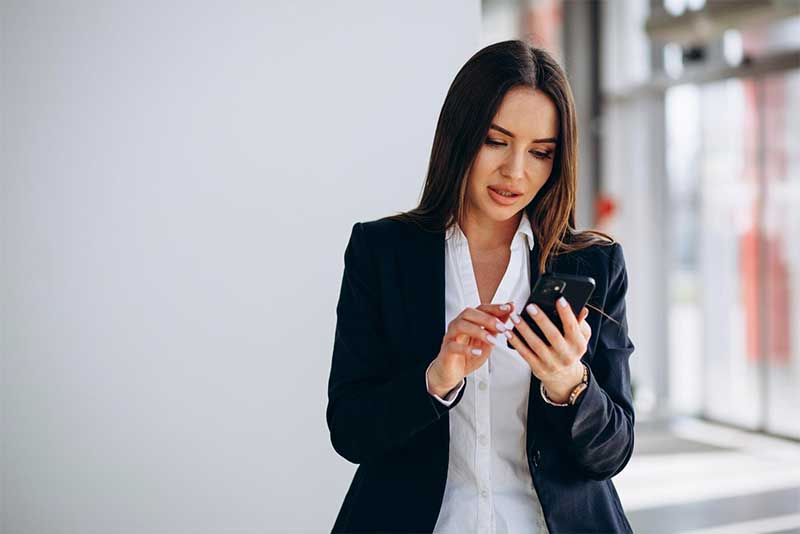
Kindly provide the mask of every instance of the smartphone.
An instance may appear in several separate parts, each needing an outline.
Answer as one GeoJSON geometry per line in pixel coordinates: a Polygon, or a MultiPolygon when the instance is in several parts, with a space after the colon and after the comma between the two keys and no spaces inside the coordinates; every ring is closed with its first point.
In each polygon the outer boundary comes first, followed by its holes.
{"type": "MultiPolygon", "coordinates": [[[[563,335],[564,331],[556,306],[557,299],[563,296],[567,301],[576,317],[587,303],[595,289],[596,284],[594,279],[588,276],[556,273],[543,273],[539,278],[532,289],[531,294],[526,305],[533,303],[543,312],[547,315],[563,335]]],[[[546,345],[550,346],[550,342],[534,320],[525,309],[517,311],[520,316],[543,341],[546,345]]],[[[527,345],[524,338],[514,326],[513,333],[527,345]]]]}

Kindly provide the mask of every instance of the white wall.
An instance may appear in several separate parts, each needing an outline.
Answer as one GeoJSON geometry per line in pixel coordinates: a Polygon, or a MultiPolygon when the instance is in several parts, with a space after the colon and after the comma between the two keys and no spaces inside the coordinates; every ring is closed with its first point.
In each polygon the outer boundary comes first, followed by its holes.
{"type": "Polygon", "coordinates": [[[3,533],[329,532],[355,468],[332,451],[325,421],[327,386],[344,249],[352,223],[414,207],[421,191],[435,125],[446,92],[457,70],[480,46],[480,1],[364,2],[5,2],[0,5],[1,146],[0,253],[2,512],[0,527],[3,533]]]}

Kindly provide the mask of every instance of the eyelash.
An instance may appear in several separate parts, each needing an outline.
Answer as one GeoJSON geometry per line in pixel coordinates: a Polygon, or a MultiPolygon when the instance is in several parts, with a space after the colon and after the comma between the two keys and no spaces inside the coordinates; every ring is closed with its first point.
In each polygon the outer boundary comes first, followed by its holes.
{"type": "MultiPolygon", "coordinates": [[[[543,152],[531,151],[530,153],[535,157],[539,159],[550,159],[552,152],[548,151],[549,152],[543,152]]],[[[495,141],[491,139],[488,139],[484,142],[488,145],[493,146],[506,146],[505,143],[495,141]]]]}

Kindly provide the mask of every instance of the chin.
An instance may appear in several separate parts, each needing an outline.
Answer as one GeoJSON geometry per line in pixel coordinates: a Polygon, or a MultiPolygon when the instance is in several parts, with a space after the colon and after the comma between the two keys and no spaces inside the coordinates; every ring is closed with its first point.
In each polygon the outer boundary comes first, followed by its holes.
{"type": "Polygon", "coordinates": [[[521,204],[520,208],[516,205],[504,207],[494,205],[490,205],[487,209],[484,210],[488,217],[498,222],[502,222],[512,218],[523,208],[521,204]]]}

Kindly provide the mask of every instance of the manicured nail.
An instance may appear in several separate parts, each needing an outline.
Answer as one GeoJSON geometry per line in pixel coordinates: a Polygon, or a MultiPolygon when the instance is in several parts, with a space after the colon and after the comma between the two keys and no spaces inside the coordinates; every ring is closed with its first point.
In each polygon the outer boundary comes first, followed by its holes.
{"type": "Polygon", "coordinates": [[[506,326],[499,322],[496,323],[496,328],[501,332],[505,331],[506,330],[506,326]]]}
{"type": "Polygon", "coordinates": [[[475,348],[470,351],[475,355],[480,355],[482,354],[482,350],[478,348],[475,348]]]}
{"type": "Polygon", "coordinates": [[[558,304],[563,308],[567,306],[567,302],[563,296],[558,299],[558,304]]]}
{"type": "Polygon", "coordinates": [[[517,313],[516,312],[512,312],[510,315],[511,320],[516,324],[519,324],[521,320],[521,319],[517,313]]]}
{"type": "Polygon", "coordinates": [[[511,335],[510,331],[505,331],[504,334],[506,337],[506,338],[510,340],[512,337],[512,333],[511,335]]]}
{"type": "Polygon", "coordinates": [[[507,329],[507,330],[511,330],[514,328],[514,324],[510,319],[506,321],[505,325],[507,329]]]}
{"type": "Polygon", "coordinates": [[[510,306],[508,304],[504,304],[500,306],[500,308],[501,310],[506,311],[510,309],[510,306]]]}
{"type": "Polygon", "coordinates": [[[526,308],[531,315],[535,315],[538,313],[538,309],[537,308],[534,304],[529,304],[526,308]]]}
{"type": "Polygon", "coordinates": [[[485,336],[487,340],[491,343],[496,345],[497,343],[497,339],[493,336],[492,335],[487,333],[485,336]]]}

